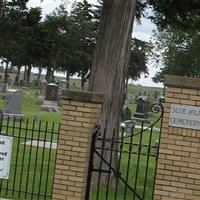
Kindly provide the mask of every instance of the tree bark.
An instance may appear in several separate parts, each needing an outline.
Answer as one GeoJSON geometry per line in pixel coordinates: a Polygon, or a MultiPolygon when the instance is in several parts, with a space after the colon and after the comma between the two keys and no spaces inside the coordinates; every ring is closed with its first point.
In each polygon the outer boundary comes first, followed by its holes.
{"type": "Polygon", "coordinates": [[[27,74],[27,83],[30,83],[31,73],[32,65],[28,65],[27,74]]]}
{"type": "MultiPolygon", "coordinates": [[[[127,74],[128,66],[128,60],[130,53],[130,37],[132,32],[135,10],[136,0],[105,0],[103,7],[103,14],[100,38],[96,51],[92,69],[90,77],[89,89],[91,91],[105,94],[105,99],[103,107],[102,115],[100,121],[101,129],[106,131],[106,138],[111,138],[114,129],[118,133],[119,125],[120,115],[124,100],[125,91],[126,86],[125,82],[127,74]]],[[[112,166],[117,168],[117,153],[112,156],[112,166]]],[[[103,154],[105,160],[110,161],[110,152],[105,151],[104,156],[103,154]]],[[[105,176],[100,184],[104,184],[107,181],[105,176]]],[[[97,159],[95,159],[95,165],[98,165],[99,163],[97,159]]],[[[115,137],[119,136],[115,133],[115,137]]]]}
{"type": "Polygon", "coordinates": [[[26,85],[27,81],[27,66],[24,66],[24,74],[23,81],[23,85],[26,85]]]}
{"type": "Polygon", "coordinates": [[[4,78],[6,84],[8,81],[9,76],[8,71],[9,61],[6,61],[5,73],[4,78]]]}
{"type": "Polygon", "coordinates": [[[46,77],[45,77],[47,82],[50,83],[51,81],[52,72],[51,67],[47,67],[47,70],[46,77]]]}
{"type": "Polygon", "coordinates": [[[87,80],[87,76],[86,78],[87,72],[82,71],[81,74],[81,89],[84,90],[85,90],[85,84],[87,80]]]}
{"type": "Polygon", "coordinates": [[[37,80],[40,80],[41,79],[42,67],[39,67],[38,71],[39,69],[39,72],[37,78],[37,80]]]}
{"type": "Polygon", "coordinates": [[[67,84],[66,88],[69,89],[69,85],[70,77],[70,73],[68,69],[66,73],[66,78],[67,84]]]}
{"type": "Polygon", "coordinates": [[[15,82],[18,83],[19,83],[20,78],[20,74],[21,66],[17,66],[17,77],[15,78],[15,82]]]}

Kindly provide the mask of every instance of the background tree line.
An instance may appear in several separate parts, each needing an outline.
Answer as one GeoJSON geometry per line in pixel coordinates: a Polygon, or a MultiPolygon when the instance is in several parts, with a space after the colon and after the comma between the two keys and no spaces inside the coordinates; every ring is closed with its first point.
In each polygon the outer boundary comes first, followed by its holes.
{"type": "MultiPolygon", "coordinates": [[[[28,1],[14,0],[9,1],[5,0],[0,0],[0,57],[2,61],[2,64],[6,65],[5,72],[5,81],[7,81],[9,68],[16,68],[17,70],[16,82],[19,82],[20,72],[23,66],[24,68],[24,74],[23,79],[24,83],[29,83],[31,74],[32,68],[38,68],[39,73],[37,78],[40,79],[42,70],[45,69],[46,73],[46,80],[49,82],[54,82],[54,72],[62,72],[66,73],[66,79],[69,84],[69,77],[75,74],[81,78],[81,85],[84,89],[84,83],[88,80],[98,36],[99,34],[99,27],[102,9],[102,4],[94,7],[85,0],[74,4],[70,13],[66,9],[64,5],[62,4],[52,13],[42,18],[42,11],[40,7],[32,8],[28,8],[27,5],[28,1]]],[[[134,39],[133,38],[131,46],[133,56],[130,59],[130,78],[135,79],[139,78],[142,72],[148,73],[146,65],[147,60],[146,53],[147,43],[134,39]]]]}

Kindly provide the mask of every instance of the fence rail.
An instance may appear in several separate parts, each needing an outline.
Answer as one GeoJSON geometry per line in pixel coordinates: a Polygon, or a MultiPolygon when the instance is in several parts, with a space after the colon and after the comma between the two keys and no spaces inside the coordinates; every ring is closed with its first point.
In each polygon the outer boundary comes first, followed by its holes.
{"type": "Polygon", "coordinates": [[[11,158],[9,178],[7,179],[0,179],[0,197],[5,198],[18,199],[22,200],[23,199],[51,199],[55,164],[57,145],[59,134],[60,125],[58,124],[26,119],[12,119],[8,117],[6,118],[1,117],[0,122],[0,136],[8,136],[13,138],[12,150],[12,154],[11,158]]]}

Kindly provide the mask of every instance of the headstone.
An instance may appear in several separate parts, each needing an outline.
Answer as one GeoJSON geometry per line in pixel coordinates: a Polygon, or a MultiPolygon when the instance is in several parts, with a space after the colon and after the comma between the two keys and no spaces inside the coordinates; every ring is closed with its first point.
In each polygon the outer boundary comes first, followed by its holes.
{"type": "Polygon", "coordinates": [[[137,103],[136,111],[134,115],[135,119],[136,118],[148,119],[148,112],[150,112],[151,107],[150,96],[146,94],[146,92],[142,93],[139,93],[136,99],[136,105],[137,103]]]}
{"type": "Polygon", "coordinates": [[[59,112],[58,103],[58,85],[54,84],[55,83],[51,83],[47,85],[46,91],[45,98],[42,105],[42,109],[49,112],[59,112]]]}
{"type": "Polygon", "coordinates": [[[3,73],[4,72],[4,68],[1,64],[0,66],[0,73],[3,73]]]}
{"type": "Polygon", "coordinates": [[[154,153],[155,157],[158,157],[158,152],[159,144],[159,140],[156,140],[155,144],[154,142],[154,153]]]}
{"type": "Polygon", "coordinates": [[[128,102],[131,103],[132,103],[133,99],[133,95],[132,94],[128,92],[127,94],[127,98],[126,96],[128,102]]]}
{"type": "Polygon", "coordinates": [[[39,79],[34,79],[33,82],[34,86],[38,88],[40,88],[42,84],[41,80],[39,79]]]}
{"type": "Polygon", "coordinates": [[[4,94],[5,93],[9,90],[9,84],[7,83],[5,83],[1,85],[1,90],[4,94]]]}
{"type": "Polygon", "coordinates": [[[131,120],[131,110],[126,106],[124,106],[121,113],[121,120],[126,121],[127,120],[131,120]]]}
{"type": "Polygon", "coordinates": [[[42,83],[40,89],[39,94],[39,98],[38,96],[39,101],[38,101],[40,105],[44,103],[43,102],[45,99],[47,85],[44,83],[42,83]]]}
{"type": "Polygon", "coordinates": [[[59,84],[58,82],[59,88],[61,90],[63,90],[67,88],[67,81],[65,80],[59,80],[59,84]]]}
{"type": "Polygon", "coordinates": [[[130,135],[134,134],[134,130],[136,122],[137,121],[131,120],[128,120],[124,121],[121,125],[121,127],[124,127],[125,135],[126,136],[132,136],[130,135]]]}
{"type": "Polygon", "coordinates": [[[58,97],[58,85],[54,84],[55,83],[51,83],[47,85],[46,93],[45,98],[45,100],[50,101],[57,101],[58,97]]]}
{"type": "Polygon", "coordinates": [[[23,94],[22,92],[17,90],[9,89],[6,94],[5,105],[5,109],[3,115],[5,116],[9,116],[10,118],[14,118],[19,119],[25,115],[22,114],[23,102],[23,94]]]}

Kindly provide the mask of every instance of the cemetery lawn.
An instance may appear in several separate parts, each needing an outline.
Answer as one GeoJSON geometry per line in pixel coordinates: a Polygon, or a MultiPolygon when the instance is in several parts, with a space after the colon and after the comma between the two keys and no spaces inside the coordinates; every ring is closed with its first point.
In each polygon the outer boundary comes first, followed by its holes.
{"type": "MultiPolygon", "coordinates": [[[[8,186],[11,188],[14,186],[17,188],[22,187],[22,190],[26,190],[27,186],[31,192],[33,191],[37,193],[40,190],[39,187],[41,184],[41,191],[51,193],[54,168],[55,150],[52,150],[52,157],[51,164],[49,168],[48,177],[48,182],[46,186],[44,179],[47,175],[47,163],[49,156],[49,149],[45,149],[45,155],[43,161],[43,168],[41,172],[41,161],[35,162],[35,157],[42,158],[43,154],[42,148],[40,148],[36,154],[36,148],[32,147],[32,158],[29,164],[30,166],[28,171],[28,162],[24,163],[23,169],[23,173],[21,173],[22,167],[21,157],[23,156],[24,140],[23,138],[19,140],[14,138],[13,147],[13,151],[11,163],[10,177],[8,186]],[[15,171],[17,148],[18,142],[20,145],[18,153],[18,160],[16,174],[14,178],[15,171]],[[27,173],[32,174],[31,178],[27,181],[27,173]],[[32,180],[35,175],[35,184],[33,189],[32,180]],[[44,177],[40,183],[39,179],[40,176],[44,177]],[[20,179],[22,182],[20,187],[20,179]]],[[[59,113],[53,113],[47,112],[42,110],[40,106],[37,102],[37,90],[33,88],[22,88],[24,95],[23,109],[23,113],[25,116],[25,120],[28,119],[31,121],[35,118],[36,114],[43,122],[47,121],[50,125],[54,122],[59,125],[61,117],[59,113]]],[[[146,196],[145,199],[148,200],[152,199],[153,181],[155,166],[155,158],[151,158],[149,161],[149,165],[146,196]]],[[[145,157],[141,157],[140,162],[140,166],[139,170],[140,176],[138,177],[137,188],[138,193],[142,194],[143,190],[142,190],[144,183],[144,173],[147,160],[145,157]]],[[[122,176],[124,177],[126,176],[127,164],[128,155],[124,155],[121,162],[122,176]]],[[[136,170],[136,165],[137,155],[132,155],[131,160],[130,171],[133,172],[136,170]]],[[[122,184],[118,191],[119,195],[118,199],[120,200],[123,199],[124,187],[122,184]]],[[[19,193],[15,191],[13,199],[18,200],[24,200],[24,193],[19,197],[19,193]]],[[[8,195],[4,191],[0,192],[0,197],[12,197],[12,191],[7,191],[8,195]]],[[[0,93],[0,110],[4,110],[4,101],[2,98],[4,94],[0,93]]],[[[126,104],[131,110],[133,114],[136,108],[135,104],[126,102],[126,104]]],[[[26,162],[30,152],[29,146],[25,144],[26,152],[24,155],[26,162]]],[[[130,173],[130,176],[128,180],[130,185],[134,185],[134,173],[130,173]]],[[[145,134],[142,143],[146,145],[150,134],[145,134]]],[[[105,187],[100,190],[100,199],[104,199],[105,191],[105,187]]],[[[158,131],[153,135],[152,144],[158,139],[158,131]]],[[[110,200],[114,199],[114,191],[110,190],[109,193],[109,198],[110,200]]],[[[38,197],[29,195],[28,194],[27,199],[38,199],[38,197]]],[[[127,199],[132,199],[132,195],[129,190],[127,194],[127,199]]],[[[92,196],[95,197],[96,188],[93,186],[92,192],[92,196]]],[[[159,115],[154,115],[151,120],[153,122],[159,115]]],[[[7,181],[4,181],[2,186],[7,187],[7,181]]],[[[138,135],[133,142],[139,142],[138,135]]],[[[160,123],[156,127],[160,127],[160,123]]],[[[39,198],[43,200],[43,197],[39,198]]]]}
{"type": "MultiPolygon", "coordinates": [[[[60,113],[52,112],[47,112],[42,110],[40,105],[38,103],[38,95],[36,94],[38,90],[33,88],[26,88],[28,87],[23,88],[19,87],[15,87],[15,88],[23,91],[23,108],[22,113],[25,115],[25,119],[34,119],[35,116],[39,116],[39,118],[43,121],[48,121],[49,123],[56,122],[54,123],[59,123],[60,121],[60,113]]],[[[0,93],[0,110],[3,110],[5,106],[5,100],[3,99],[4,95],[3,93],[0,93]]]]}

